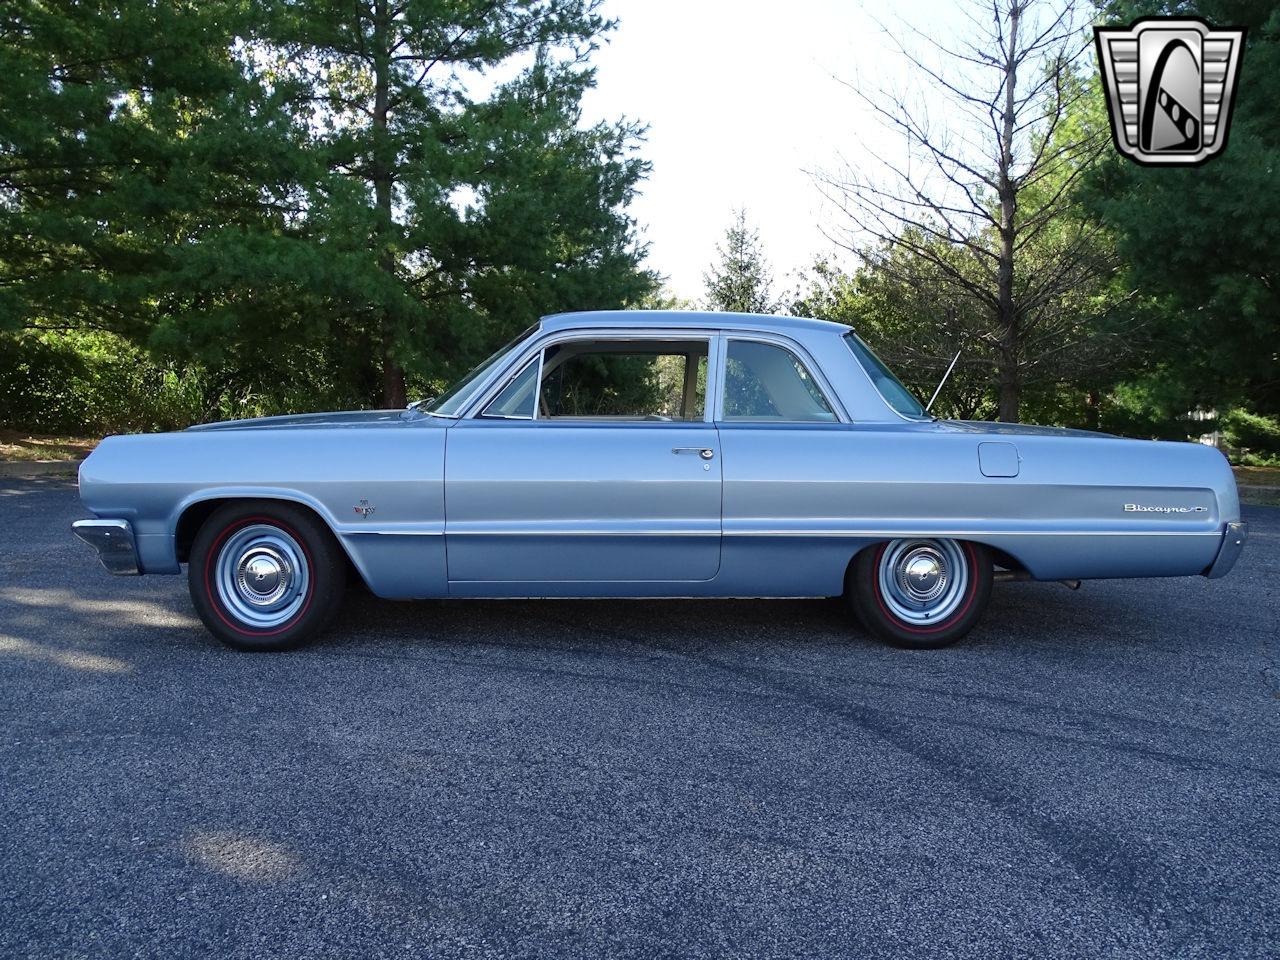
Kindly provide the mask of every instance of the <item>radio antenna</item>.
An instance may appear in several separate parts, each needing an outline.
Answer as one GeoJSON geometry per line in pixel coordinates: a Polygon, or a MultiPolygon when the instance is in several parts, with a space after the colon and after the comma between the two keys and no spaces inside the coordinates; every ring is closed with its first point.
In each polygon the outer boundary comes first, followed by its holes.
{"type": "Polygon", "coordinates": [[[929,411],[941,392],[960,356],[963,348],[956,351],[956,353],[929,401],[925,408],[926,412],[929,411]]]}

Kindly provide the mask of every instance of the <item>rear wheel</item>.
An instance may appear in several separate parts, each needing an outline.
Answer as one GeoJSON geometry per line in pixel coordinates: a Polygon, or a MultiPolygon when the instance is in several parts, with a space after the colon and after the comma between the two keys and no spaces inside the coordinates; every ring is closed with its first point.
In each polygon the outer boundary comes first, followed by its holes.
{"type": "Polygon", "coordinates": [[[229,645],[242,650],[284,650],[307,642],[329,625],[341,604],[346,580],[345,558],[329,529],[310,512],[290,503],[269,501],[243,501],[219,507],[201,527],[192,545],[188,572],[190,592],[196,611],[210,632],[229,645]]]}
{"type": "Polygon", "coordinates": [[[907,538],[882,543],[862,551],[851,564],[846,579],[846,598],[851,602],[860,621],[875,636],[895,646],[917,649],[937,648],[957,642],[978,622],[989,600],[993,579],[992,563],[985,546],[951,539],[907,538]]]}

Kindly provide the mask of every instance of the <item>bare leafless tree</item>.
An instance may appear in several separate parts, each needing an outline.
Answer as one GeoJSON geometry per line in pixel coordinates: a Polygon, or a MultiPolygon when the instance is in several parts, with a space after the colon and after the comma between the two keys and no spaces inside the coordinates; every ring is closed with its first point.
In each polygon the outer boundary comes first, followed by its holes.
{"type": "Polygon", "coordinates": [[[929,96],[842,79],[883,125],[906,143],[901,157],[868,149],[871,163],[816,177],[820,186],[844,217],[832,239],[883,269],[892,270],[898,258],[883,256],[886,250],[906,251],[929,264],[934,281],[980,304],[981,327],[968,333],[981,339],[998,381],[999,419],[1017,421],[1023,386],[1031,379],[1061,376],[1064,365],[1088,366],[1117,351],[1099,341],[1079,295],[1116,269],[1099,225],[1080,214],[1071,200],[1082,175],[1107,147],[1105,126],[1079,122],[1089,90],[1084,74],[1091,42],[1086,32],[1090,7],[1078,0],[963,0],[957,11],[966,21],[959,37],[941,39],[906,23],[882,24],[885,36],[919,82],[906,85],[929,96]]]}

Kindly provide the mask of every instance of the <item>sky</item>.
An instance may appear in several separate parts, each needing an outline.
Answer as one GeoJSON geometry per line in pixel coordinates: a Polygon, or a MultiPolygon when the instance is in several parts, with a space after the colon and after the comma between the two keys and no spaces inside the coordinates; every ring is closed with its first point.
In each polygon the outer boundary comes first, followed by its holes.
{"type": "Polygon", "coordinates": [[[894,5],[848,0],[606,0],[605,13],[620,23],[594,59],[598,83],[584,103],[587,121],[625,117],[648,123],[649,131],[641,152],[654,168],[632,210],[650,247],[648,265],[668,277],[668,291],[694,301],[703,295],[703,277],[735,209],[742,207],[760,234],[775,277],[775,294],[794,285],[789,275],[837,249],[822,233],[840,230],[839,213],[822,197],[808,171],[837,171],[845,163],[858,164],[866,146],[883,149],[888,135],[843,83],[912,83],[899,56],[889,48],[877,19],[886,11],[932,33],[946,28],[952,5],[942,0],[902,0],[894,5]]]}

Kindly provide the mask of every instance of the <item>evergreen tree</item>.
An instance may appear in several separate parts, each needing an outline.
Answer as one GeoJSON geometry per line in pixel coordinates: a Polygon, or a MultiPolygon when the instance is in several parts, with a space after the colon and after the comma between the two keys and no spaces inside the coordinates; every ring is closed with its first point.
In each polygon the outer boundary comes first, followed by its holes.
{"type": "Polygon", "coordinates": [[[707,303],[712,310],[764,314],[772,313],[776,306],[771,294],[772,280],[771,271],[764,254],[758,231],[748,225],[745,210],[739,209],[723,240],[716,248],[718,259],[704,275],[707,303]]]}
{"type": "Polygon", "coordinates": [[[633,303],[654,288],[626,208],[648,166],[635,154],[642,129],[629,121],[583,126],[579,103],[594,79],[586,61],[608,23],[598,13],[599,0],[400,0],[206,0],[14,1],[0,12],[0,328],[24,330],[110,330],[148,348],[207,367],[210,394],[240,396],[250,405],[322,406],[332,402],[401,404],[406,366],[426,390],[545,312],[633,303]]]}
{"type": "Polygon", "coordinates": [[[197,4],[143,0],[87,0],[55,3],[15,0],[0,11],[0,238],[0,328],[103,328],[144,340],[160,314],[192,299],[173,278],[176,261],[213,230],[230,227],[249,245],[254,234],[272,236],[285,227],[289,216],[288,176],[280,176],[280,156],[288,142],[274,119],[280,103],[247,76],[231,51],[246,24],[243,3],[215,0],[197,4]]]}
{"type": "MultiPolygon", "coordinates": [[[[384,405],[400,406],[405,398],[404,366],[437,378],[480,353],[543,313],[576,308],[620,306],[649,292],[655,279],[638,268],[643,254],[625,209],[648,166],[634,154],[641,128],[625,121],[582,128],[580,101],[595,79],[585,61],[609,23],[599,15],[600,0],[473,0],[444,4],[432,0],[282,0],[263,59],[302,87],[319,112],[310,148],[324,166],[322,185],[310,198],[320,231],[337,256],[361,265],[367,284],[353,324],[355,348],[377,359],[384,405]],[[506,82],[492,82],[494,72],[512,75],[506,82]]],[[[336,289],[332,312],[345,321],[343,289],[336,289]]]]}
{"type": "Polygon", "coordinates": [[[1127,284],[1158,300],[1158,350],[1152,355],[1150,376],[1138,386],[1146,400],[1176,415],[1191,409],[1242,405],[1262,414],[1280,414],[1280,201],[1277,159],[1280,155],[1280,3],[1275,0],[1199,0],[1193,3],[1117,0],[1104,6],[1104,22],[1125,24],[1143,15],[1199,15],[1215,26],[1244,25],[1248,29],[1227,148],[1203,166],[1188,168],[1143,168],[1119,156],[1111,156],[1093,175],[1088,201],[1115,232],[1127,284]]]}

